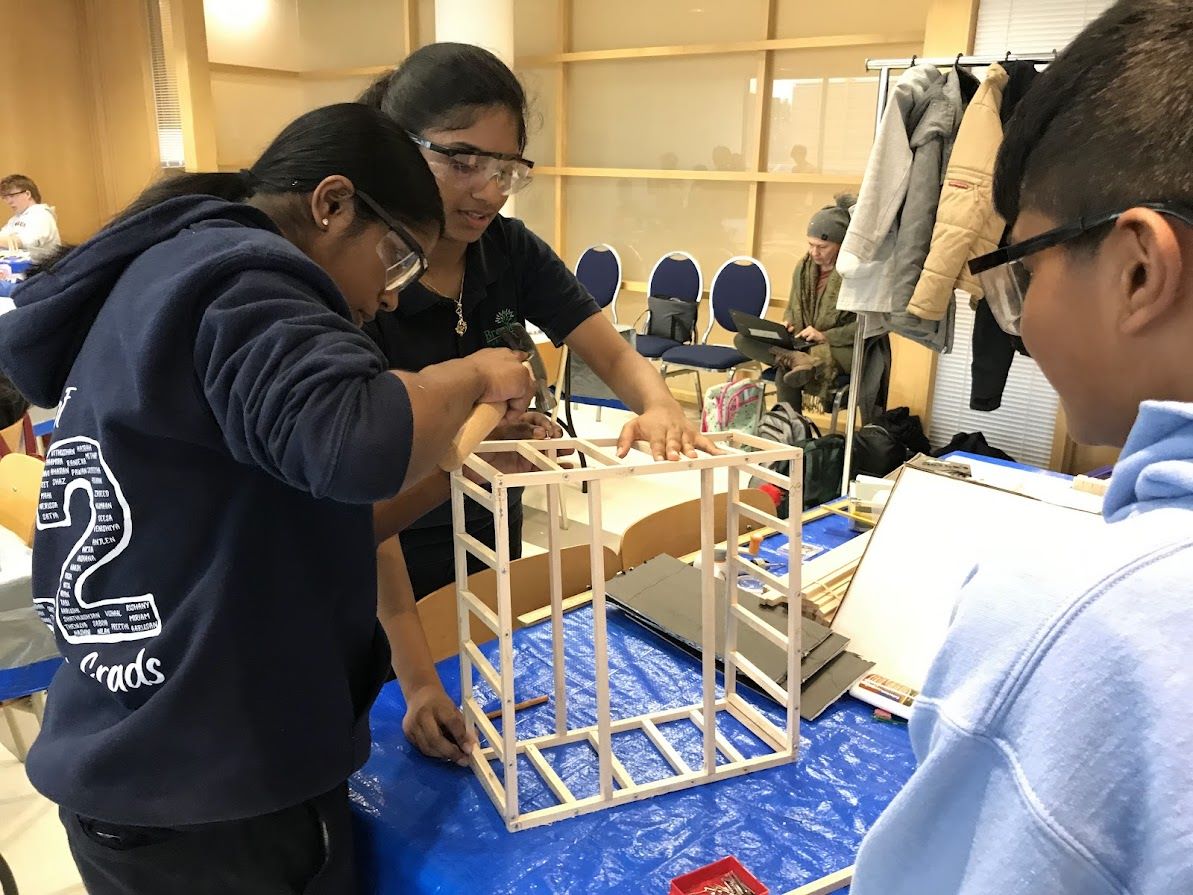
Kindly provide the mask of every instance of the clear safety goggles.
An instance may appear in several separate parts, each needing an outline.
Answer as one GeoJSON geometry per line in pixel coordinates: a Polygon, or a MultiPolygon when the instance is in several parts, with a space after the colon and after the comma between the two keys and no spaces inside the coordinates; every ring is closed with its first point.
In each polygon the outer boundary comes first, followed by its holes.
{"type": "Polygon", "coordinates": [[[400,291],[418,280],[429,267],[428,261],[420,245],[410,232],[391,216],[373,199],[358,189],[355,194],[390,228],[378,244],[376,250],[386,269],[386,292],[400,291]]]}
{"type": "Polygon", "coordinates": [[[413,133],[409,133],[410,140],[434,154],[427,161],[439,174],[457,183],[476,189],[482,189],[490,182],[495,180],[502,195],[509,196],[522,190],[532,181],[534,162],[523,158],[519,155],[480,151],[473,148],[457,148],[442,146],[413,133]]]}
{"type": "Polygon", "coordinates": [[[978,279],[984,290],[985,298],[998,325],[1010,335],[1021,335],[1021,321],[1023,306],[1031,284],[1031,272],[1023,262],[1024,258],[1049,248],[1060,245],[1111,224],[1132,208],[1146,208],[1177,219],[1193,227],[1193,209],[1183,204],[1159,200],[1134,203],[1126,208],[1113,212],[1085,217],[969,261],[969,269],[978,279]]]}

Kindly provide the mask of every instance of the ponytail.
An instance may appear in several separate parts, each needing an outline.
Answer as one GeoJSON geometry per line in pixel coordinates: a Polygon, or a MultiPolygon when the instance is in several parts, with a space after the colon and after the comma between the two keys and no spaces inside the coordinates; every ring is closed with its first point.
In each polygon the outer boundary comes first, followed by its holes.
{"type": "Polygon", "coordinates": [[[201,173],[167,172],[161,180],[149,187],[118,215],[112,223],[117,223],[171,199],[193,195],[207,195],[233,202],[240,202],[248,199],[252,192],[247,177],[242,173],[201,173]]]}
{"type": "MultiPolygon", "coordinates": [[[[392,217],[413,228],[430,227],[441,231],[445,219],[436,182],[421,154],[400,126],[374,109],[355,103],[343,103],[312,110],[292,122],[276,137],[252,166],[238,173],[170,173],[148,188],[108,225],[114,225],[170,199],[193,195],[211,196],[231,202],[242,202],[259,195],[302,197],[309,194],[326,178],[339,173],[372,198],[392,217]]],[[[365,204],[356,201],[356,213],[360,219],[373,220],[378,216],[365,204]]]]}

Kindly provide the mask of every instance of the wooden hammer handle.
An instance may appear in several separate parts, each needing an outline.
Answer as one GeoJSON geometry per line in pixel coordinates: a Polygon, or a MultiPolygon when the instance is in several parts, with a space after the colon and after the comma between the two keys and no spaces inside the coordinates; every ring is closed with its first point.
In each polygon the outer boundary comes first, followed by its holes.
{"type": "Polygon", "coordinates": [[[466,459],[475,449],[488,436],[501,420],[505,411],[505,404],[477,404],[453,440],[448,450],[439,462],[440,469],[450,472],[460,469],[466,459]]]}

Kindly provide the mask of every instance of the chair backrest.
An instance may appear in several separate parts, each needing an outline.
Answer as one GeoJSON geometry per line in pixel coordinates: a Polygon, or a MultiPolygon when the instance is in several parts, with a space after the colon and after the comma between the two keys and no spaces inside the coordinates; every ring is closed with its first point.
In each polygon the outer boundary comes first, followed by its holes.
{"type": "Polygon", "coordinates": [[[27,545],[32,545],[40,496],[42,475],[44,464],[42,460],[25,454],[12,453],[0,458],[0,524],[19,535],[27,545]]]}
{"type": "MultiPolygon", "coordinates": [[[[418,601],[418,610],[434,662],[458,654],[458,634],[456,584],[452,582],[418,601]]],[[[514,627],[518,628],[517,617],[550,604],[549,554],[543,553],[514,560],[510,565],[510,574],[514,627]]],[[[590,590],[589,545],[583,544],[560,550],[562,593],[565,598],[590,590]]],[[[485,569],[468,577],[469,590],[490,608],[496,611],[496,573],[491,569],[485,569]]],[[[495,639],[493,632],[480,620],[473,618],[471,624],[471,638],[479,644],[495,639]]],[[[617,553],[606,547],[604,553],[606,578],[611,578],[621,567],[617,553]]]]}
{"type": "Polygon", "coordinates": [[[622,281],[622,266],[620,257],[614,248],[606,244],[599,244],[588,247],[582,254],[576,266],[575,273],[577,278],[602,308],[612,305],[613,322],[617,323],[616,300],[622,281]]]}
{"type": "Polygon", "coordinates": [[[699,264],[691,254],[683,251],[675,251],[664,255],[655,264],[648,281],[648,295],[663,296],[699,303],[703,293],[703,276],[699,264]]]}
{"type": "Polygon", "coordinates": [[[748,256],[735,256],[723,264],[714,277],[710,290],[711,312],[709,322],[702,341],[706,342],[711,331],[714,321],[730,332],[736,332],[737,328],[730,313],[734,309],[760,317],[764,317],[769,306],[771,291],[769,276],[760,261],[748,256]]]}
{"type": "MultiPolygon", "coordinates": [[[[622,571],[627,571],[661,554],[665,554],[680,558],[697,551],[701,548],[700,525],[700,498],[660,510],[632,524],[624,533],[620,550],[622,571]]],[[[759,489],[740,489],[739,501],[770,514],[775,513],[775,504],[767,494],[759,489]]],[[[714,521],[715,537],[718,543],[725,541],[727,520],[727,494],[721,493],[714,497],[714,521]]],[[[752,520],[742,518],[744,532],[762,527],[752,520]]]]}

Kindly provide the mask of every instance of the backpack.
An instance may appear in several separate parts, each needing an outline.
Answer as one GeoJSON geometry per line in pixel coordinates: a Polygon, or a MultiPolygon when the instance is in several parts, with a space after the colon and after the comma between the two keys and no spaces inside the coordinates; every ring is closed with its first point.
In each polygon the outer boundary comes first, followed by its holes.
{"type": "MultiPolygon", "coordinates": [[[[844,462],[844,437],[838,434],[822,436],[816,424],[800,413],[790,403],[780,402],[773,406],[763,417],[757,432],[758,436],[780,443],[800,447],[803,451],[803,510],[839,498],[844,462]]],[[[777,506],[777,515],[785,519],[790,511],[787,494],[780,492],[781,496],[777,506]]],[[[781,475],[788,475],[789,461],[778,461],[766,465],[781,475]]],[[[758,487],[764,484],[759,479],[752,479],[748,487],[758,487]]]]}
{"type": "Polygon", "coordinates": [[[701,431],[712,433],[733,430],[737,430],[750,434],[756,434],[762,414],[764,385],[755,379],[742,379],[711,387],[705,392],[701,423],[701,431]]]}

